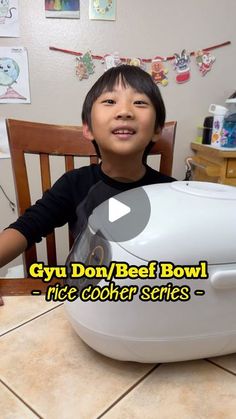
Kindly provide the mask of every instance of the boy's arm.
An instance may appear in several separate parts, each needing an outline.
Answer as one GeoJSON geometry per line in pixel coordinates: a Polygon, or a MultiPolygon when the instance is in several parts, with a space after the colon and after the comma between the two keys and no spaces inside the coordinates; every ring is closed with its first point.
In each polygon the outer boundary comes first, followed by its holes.
{"type": "Polygon", "coordinates": [[[5,230],[0,233],[0,267],[4,266],[5,265],[22,253],[23,253],[25,249],[26,249],[28,244],[26,239],[24,235],[15,229],[10,228],[5,230]]]}

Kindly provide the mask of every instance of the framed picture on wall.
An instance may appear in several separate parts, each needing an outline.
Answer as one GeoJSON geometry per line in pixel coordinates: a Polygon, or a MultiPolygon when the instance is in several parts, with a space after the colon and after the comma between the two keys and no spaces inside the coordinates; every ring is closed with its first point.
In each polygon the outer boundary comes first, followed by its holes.
{"type": "Polygon", "coordinates": [[[80,1],[78,0],[45,0],[45,13],[47,18],[80,18],[80,1]]]}
{"type": "Polygon", "coordinates": [[[89,18],[93,20],[115,20],[116,16],[116,0],[89,0],[89,18]]]}

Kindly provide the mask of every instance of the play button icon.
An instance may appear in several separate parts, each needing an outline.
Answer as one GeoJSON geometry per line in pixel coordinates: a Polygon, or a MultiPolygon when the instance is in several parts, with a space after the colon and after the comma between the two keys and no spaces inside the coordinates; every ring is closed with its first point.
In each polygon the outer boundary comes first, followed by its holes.
{"type": "Polygon", "coordinates": [[[131,212],[131,208],[124,204],[118,200],[114,198],[110,198],[108,202],[109,207],[108,210],[108,218],[110,222],[112,222],[117,221],[117,220],[131,212]]]}
{"type": "Polygon", "coordinates": [[[89,224],[93,231],[111,241],[118,242],[123,242],[132,239],[140,234],[144,229],[148,223],[151,212],[150,202],[148,196],[143,187],[139,187],[119,193],[116,192],[105,201],[96,207],[89,218],[89,224]]]}

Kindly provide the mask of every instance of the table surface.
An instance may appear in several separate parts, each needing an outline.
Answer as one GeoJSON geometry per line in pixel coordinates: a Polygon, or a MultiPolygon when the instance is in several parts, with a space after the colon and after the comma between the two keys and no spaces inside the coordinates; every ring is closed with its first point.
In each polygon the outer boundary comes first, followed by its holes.
{"type": "Polygon", "coordinates": [[[1,357],[0,364],[1,381],[0,386],[1,417],[28,418],[70,419],[79,418],[97,418],[101,417],[115,419],[145,418],[152,419],[181,419],[218,418],[235,419],[236,405],[236,354],[203,360],[164,364],[142,364],[131,362],[123,362],[110,359],[99,354],[84,344],[74,331],[65,314],[63,304],[46,302],[43,296],[35,297],[18,297],[4,297],[4,306],[0,307],[0,331],[1,335],[0,344],[1,357]]]}
{"type": "Polygon", "coordinates": [[[234,149],[212,146],[213,145],[208,145],[195,142],[191,142],[191,147],[193,150],[203,152],[213,156],[227,158],[236,158],[236,148],[234,149]]]}

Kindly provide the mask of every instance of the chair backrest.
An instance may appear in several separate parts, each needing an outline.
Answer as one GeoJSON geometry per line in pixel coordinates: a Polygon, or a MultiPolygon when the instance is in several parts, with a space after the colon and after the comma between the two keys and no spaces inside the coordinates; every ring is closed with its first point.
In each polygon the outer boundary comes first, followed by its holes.
{"type": "MultiPolygon", "coordinates": [[[[49,157],[50,155],[65,156],[65,172],[74,169],[74,157],[90,157],[90,163],[97,163],[98,159],[96,152],[92,143],[84,138],[82,132],[82,127],[76,126],[69,126],[55,125],[10,119],[7,119],[7,128],[12,161],[12,165],[14,177],[19,215],[23,214],[26,209],[31,205],[30,191],[25,154],[39,154],[42,189],[44,191],[51,187],[51,179],[49,157]]],[[[150,154],[161,155],[159,171],[170,176],[172,171],[174,144],[175,139],[176,121],[171,122],[167,122],[160,137],[151,150],[150,154]]],[[[51,233],[46,239],[47,257],[49,265],[54,266],[57,264],[55,238],[55,234],[51,233]]],[[[25,268],[28,273],[29,266],[37,260],[36,246],[33,246],[29,249],[25,251],[24,258],[25,268]]],[[[71,247],[72,239],[70,236],[69,241],[71,247]]]]}
{"type": "Polygon", "coordinates": [[[160,155],[160,166],[158,170],[162,173],[171,176],[172,172],[174,152],[175,138],[176,131],[177,121],[170,121],[165,123],[165,125],[160,135],[158,135],[158,141],[154,143],[154,144],[149,154],[152,155],[160,155]]]}

